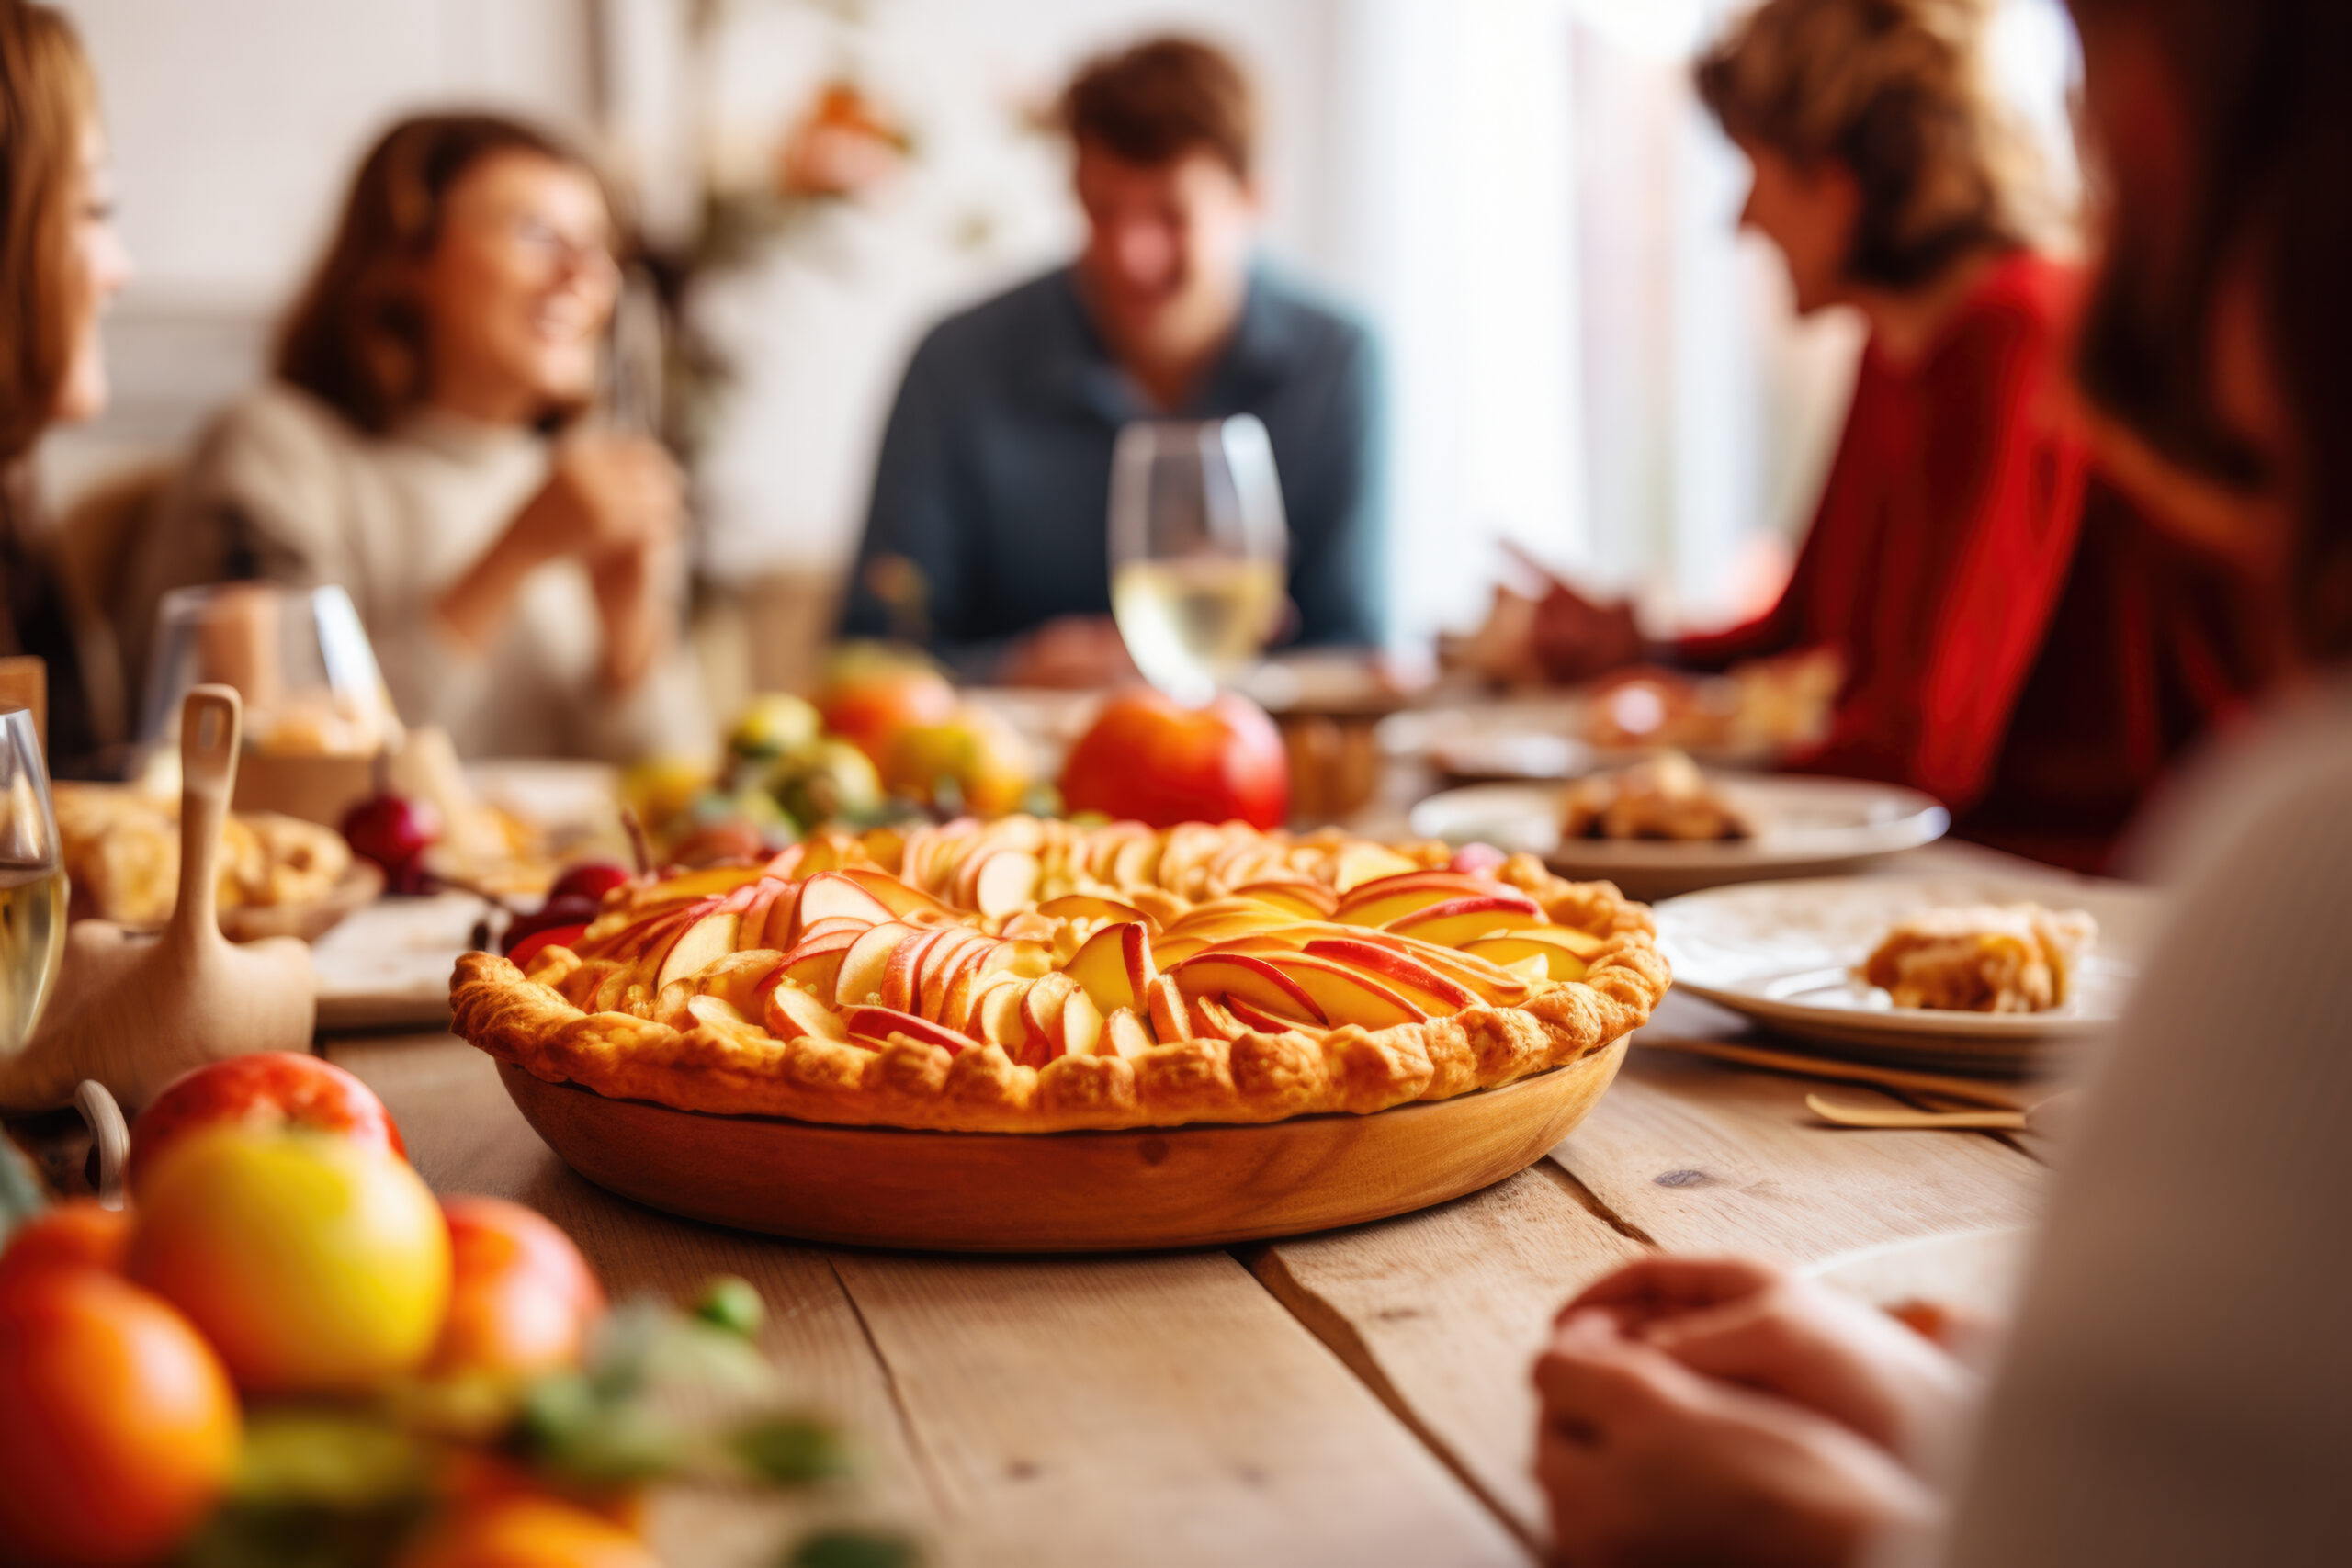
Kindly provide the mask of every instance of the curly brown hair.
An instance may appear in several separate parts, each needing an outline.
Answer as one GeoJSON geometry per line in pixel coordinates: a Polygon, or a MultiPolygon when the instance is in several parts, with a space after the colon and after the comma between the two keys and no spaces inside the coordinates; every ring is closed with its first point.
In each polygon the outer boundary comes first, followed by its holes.
{"type": "Polygon", "coordinates": [[[1860,186],[1860,209],[1845,274],[1855,282],[1901,289],[1926,283],[1970,251],[2037,243],[2059,228],[2044,170],[2030,138],[2000,104],[1983,69],[1986,7],[1978,0],[1767,0],[1738,21],[1703,55],[1695,71],[1699,96],[1732,138],[1777,152],[1803,167],[1833,161],[1850,170],[1860,186]]]}
{"type": "Polygon", "coordinates": [[[489,112],[422,115],[402,120],[383,134],[364,159],[355,177],[328,250],[281,328],[275,364],[279,378],[313,394],[363,430],[380,434],[425,397],[431,383],[428,323],[409,281],[415,265],[430,254],[440,239],[447,197],[466,173],[492,155],[519,151],[598,175],[586,156],[546,130],[489,112]]]}
{"type": "Polygon", "coordinates": [[[73,27],[60,13],[45,6],[0,0],[0,463],[12,462],[28,450],[51,418],[73,360],[79,331],[95,302],[84,298],[73,259],[74,205],[80,189],[83,143],[98,113],[96,82],[73,27]]]}

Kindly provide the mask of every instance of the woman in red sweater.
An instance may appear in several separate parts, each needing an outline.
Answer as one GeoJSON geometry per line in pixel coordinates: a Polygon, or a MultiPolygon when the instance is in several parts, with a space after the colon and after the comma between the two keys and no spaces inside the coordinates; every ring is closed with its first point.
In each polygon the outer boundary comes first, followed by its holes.
{"type": "MultiPolygon", "coordinates": [[[[2267,681],[2274,662],[2256,570],[2150,525],[2100,454],[2066,384],[2079,271],[2040,252],[2034,161],[1981,80],[1981,8],[1957,0],[1770,0],[1734,28],[1699,66],[1699,93],[1755,169],[1743,220],[1784,253],[1800,314],[1838,305],[1859,309],[1871,328],[1845,428],[1812,529],[1781,602],[1756,622],[1656,650],[1668,663],[1702,671],[1814,648],[1836,650],[1846,671],[1827,737],[1796,764],[1812,771],[1905,783],[1946,801],[1970,836],[2087,869],[2104,861],[2114,836],[2181,746],[2267,681]]],[[[1537,649],[1555,679],[1584,679],[1641,650],[1625,606],[1590,606],[1562,586],[1539,609],[1537,649]]]]}

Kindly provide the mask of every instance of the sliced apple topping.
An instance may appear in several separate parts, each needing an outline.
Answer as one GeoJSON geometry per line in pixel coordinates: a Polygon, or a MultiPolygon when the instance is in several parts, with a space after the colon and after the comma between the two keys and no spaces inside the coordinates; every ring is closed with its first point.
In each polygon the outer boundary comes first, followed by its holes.
{"type": "Polygon", "coordinates": [[[1148,928],[1139,921],[1106,926],[1091,937],[1063,967],[1063,972],[1079,982],[1103,1015],[1120,1009],[1141,1010],[1148,987],[1158,976],[1148,928]]]}
{"type": "Polygon", "coordinates": [[[860,1005],[844,1010],[841,1021],[850,1038],[883,1042],[897,1034],[923,1043],[941,1046],[954,1054],[967,1049],[978,1049],[982,1043],[960,1032],[902,1010],[882,1007],[860,1005]]]}

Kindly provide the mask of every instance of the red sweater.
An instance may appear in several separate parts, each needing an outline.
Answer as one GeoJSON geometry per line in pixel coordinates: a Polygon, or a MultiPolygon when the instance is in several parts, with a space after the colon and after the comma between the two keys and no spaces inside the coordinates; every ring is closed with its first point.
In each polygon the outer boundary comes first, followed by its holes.
{"type": "Polygon", "coordinates": [[[2095,865],[2165,763],[2225,706],[2248,695],[2261,678],[2256,606],[2222,568],[2165,539],[2095,471],[2081,430],[2065,415],[2069,331],[2081,276],[2066,265],[2020,252],[1992,268],[1917,364],[1897,368],[1871,344],[1814,525],[1781,602],[1756,622],[1679,645],[1683,661],[1702,668],[1822,645],[1840,650],[1849,671],[1826,741],[1796,764],[1808,771],[1905,783],[1946,801],[1965,830],[2073,864],[2095,865]]]}

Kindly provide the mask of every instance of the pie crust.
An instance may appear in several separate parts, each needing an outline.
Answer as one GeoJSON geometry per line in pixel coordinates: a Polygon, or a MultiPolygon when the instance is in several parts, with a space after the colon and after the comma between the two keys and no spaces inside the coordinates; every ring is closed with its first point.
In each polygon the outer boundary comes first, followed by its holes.
{"type": "Polygon", "coordinates": [[[1444,844],[1383,845],[1329,831],[1296,837],[1235,825],[1095,826],[1017,817],[813,839],[762,866],[692,871],[617,890],[575,947],[543,947],[524,970],[487,952],[462,955],[452,983],[455,1033],[542,1078],[695,1111],[776,1115],[825,1123],[1001,1133],[1272,1121],[1317,1112],[1363,1112],[1498,1086],[1597,1052],[1645,1022],[1670,981],[1647,911],[1606,883],[1567,883],[1523,854],[1475,873],[1452,871],[1444,844]]]}

